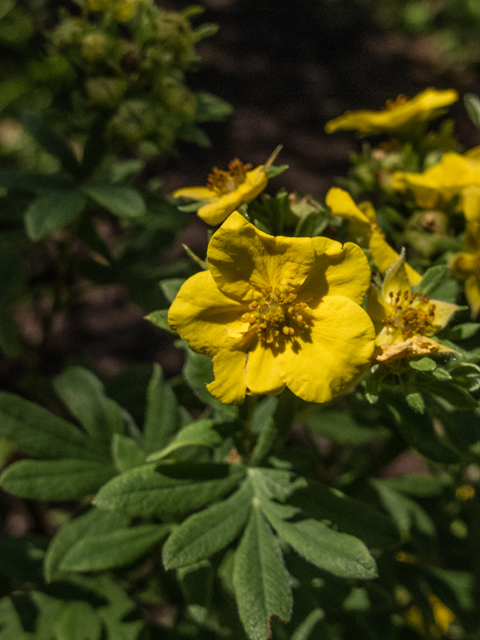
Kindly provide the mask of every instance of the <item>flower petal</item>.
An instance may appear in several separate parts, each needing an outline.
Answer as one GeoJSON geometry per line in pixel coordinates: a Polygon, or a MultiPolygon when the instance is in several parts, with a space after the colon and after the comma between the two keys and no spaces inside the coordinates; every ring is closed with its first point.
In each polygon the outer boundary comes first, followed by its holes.
{"type": "Polygon", "coordinates": [[[259,339],[254,350],[249,351],[247,365],[247,386],[253,394],[258,394],[277,395],[285,388],[285,384],[280,377],[277,371],[277,359],[272,348],[263,344],[259,339]]]}
{"type": "Polygon", "coordinates": [[[204,186],[195,186],[189,187],[181,188],[172,193],[173,198],[186,198],[194,200],[202,201],[206,201],[218,198],[218,194],[215,191],[204,186]]]}
{"type": "MultiPolygon", "coordinates": [[[[437,300],[430,299],[429,304],[435,306],[434,315],[434,320],[424,333],[424,335],[432,335],[438,332],[445,327],[453,315],[459,308],[457,305],[437,300]]],[[[417,299],[412,305],[412,307],[417,307],[422,308],[421,302],[417,299]]]]}
{"type": "Polygon", "coordinates": [[[362,302],[365,293],[370,283],[371,273],[367,258],[360,247],[352,243],[347,243],[342,246],[339,242],[323,237],[318,237],[311,239],[315,250],[315,261],[305,282],[298,293],[302,301],[308,302],[310,306],[316,306],[325,295],[339,295],[347,297],[358,303],[362,302]]]}
{"type": "Polygon", "coordinates": [[[245,400],[246,386],[246,375],[245,371],[246,355],[244,351],[240,350],[221,349],[213,358],[213,363],[215,380],[207,385],[207,388],[212,395],[225,404],[240,404],[245,400]]]}
{"type": "Polygon", "coordinates": [[[183,284],[171,306],[168,315],[168,321],[171,327],[179,332],[182,338],[188,340],[191,348],[195,351],[212,356],[226,343],[236,344],[244,340],[243,334],[249,327],[249,323],[241,321],[242,312],[248,311],[248,307],[224,295],[217,287],[209,271],[202,271],[192,276],[183,284]]]}
{"type": "Polygon", "coordinates": [[[375,334],[373,324],[364,310],[351,300],[342,296],[327,296],[313,314],[313,323],[311,327],[298,332],[292,340],[286,342],[286,351],[277,355],[277,367],[281,378],[294,393],[306,401],[315,402],[326,402],[343,393],[354,384],[370,365],[370,357],[373,351],[375,334]]]}
{"type": "Polygon", "coordinates": [[[388,302],[384,300],[380,293],[375,286],[371,284],[367,292],[367,297],[366,308],[367,312],[373,321],[380,324],[384,320],[392,313],[392,307],[388,302]]]}
{"type": "MultiPolygon", "coordinates": [[[[381,274],[384,275],[387,271],[398,259],[399,255],[387,242],[382,232],[378,229],[373,229],[373,230],[369,243],[369,248],[371,252],[373,262],[381,274]]],[[[405,267],[410,283],[412,286],[418,283],[423,277],[414,269],[405,262],[405,267]]]]}
{"type": "Polygon", "coordinates": [[[197,211],[197,215],[206,223],[213,226],[220,224],[242,203],[242,195],[238,189],[227,194],[221,196],[216,200],[203,206],[197,211]]]}
{"type": "Polygon", "coordinates": [[[382,296],[387,302],[392,297],[399,295],[402,297],[406,291],[409,295],[411,287],[405,266],[405,253],[403,249],[402,252],[394,264],[392,264],[386,273],[382,289],[382,296]]]}
{"type": "Polygon", "coordinates": [[[472,317],[476,317],[480,310],[480,282],[476,274],[473,274],[467,278],[465,282],[465,295],[471,310],[472,317]]]}
{"type": "Polygon", "coordinates": [[[302,285],[315,259],[311,238],[299,238],[273,237],[258,230],[235,211],[213,236],[208,247],[207,256],[212,275],[218,287],[227,295],[238,300],[250,300],[259,292],[270,286],[274,287],[289,279],[302,285]]]}
{"type": "Polygon", "coordinates": [[[369,225],[370,223],[368,218],[355,203],[354,201],[348,192],[342,189],[333,186],[326,194],[325,202],[334,215],[351,220],[362,222],[369,225]]]}

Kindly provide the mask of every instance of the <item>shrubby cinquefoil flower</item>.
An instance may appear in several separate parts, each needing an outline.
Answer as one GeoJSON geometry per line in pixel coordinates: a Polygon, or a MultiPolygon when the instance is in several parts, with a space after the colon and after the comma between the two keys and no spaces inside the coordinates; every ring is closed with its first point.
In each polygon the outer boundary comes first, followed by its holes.
{"type": "Polygon", "coordinates": [[[368,291],[367,310],[375,324],[377,330],[375,358],[375,363],[386,363],[401,359],[411,359],[443,351],[451,352],[452,350],[429,338],[445,327],[454,312],[458,309],[457,305],[432,299],[420,292],[412,292],[406,269],[404,251],[387,272],[383,285],[381,295],[372,285],[368,291]]]}
{"type": "MultiPolygon", "coordinates": [[[[350,223],[350,233],[361,245],[369,248],[374,264],[382,275],[386,273],[390,266],[399,258],[399,254],[387,243],[383,232],[377,223],[375,210],[372,204],[367,201],[357,205],[348,192],[333,186],[326,195],[326,203],[334,215],[348,219],[350,223]]],[[[420,281],[422,276],[409,265],[405,264],[406,269],[410,283],[414,285],[420,281]]]]}
{"type": "Polygon", "coordinates": [[[412,172],[395,172],[392,177],[391,183],[392,189],[403,192],[408,189],[412,191],[418,206],[429,209],[445,206],[456,194],[462,196],[465,189],[473,185],[480,185],[480,148],[476,147],[462,155],[455,152],[448,152],[444,154],[439,162],[420,173],[412,172]]]}
{"type": "Polygon", "coordinates": [[[344,114],[328,122],[325,127],[326,133],[332,133],[339,130],[355,130],[364,135],[375,134],[385,132],[394,132],[414,123],[431,120],[443,112],[443,108],[458,100],[458,93],[454,90],[439,91],[432,88],[428,88],[411,99],[401,95],[394,100],[388,100],[383,110],[378,111],[370,110],[364,110],[348,111],[344,114]]]}
{"type": "Polygon", "coordinates": [[[374,346],[374,330],[371,320],[360,305],[370,281],[370,271],[365,254],[357,245],[348,242],[344,245],[324,237],[304,238],[273,237],[258,230],[235,211],[212,237],[207,252],[209,270],[195,274],[183,284],[169,311],[168,322],[190,345],[193,350],[213,357],[215,380],[207,387],[215,397],[227,404],[240,404],[247,393],[277,395],[286,387],[305,400],[315,402],[325,402],[345,392],[368,367],[374,346]]]}
{"type": "Polygon", "coordinates": [[[253,169],[250,163],[244,164],[237,157],[229,163],[228,171],[221,170],[215,167],[210,175],[206,186],[187,187],[176,190],[173,194],[173,198],[185,198],[205,203],[198,209],[197,213],[207,224],[214,225],[220,224],[236,209],[243,203],[249,203],[264,190],[268,182],[268,168],[263,164],[253,169]]]}

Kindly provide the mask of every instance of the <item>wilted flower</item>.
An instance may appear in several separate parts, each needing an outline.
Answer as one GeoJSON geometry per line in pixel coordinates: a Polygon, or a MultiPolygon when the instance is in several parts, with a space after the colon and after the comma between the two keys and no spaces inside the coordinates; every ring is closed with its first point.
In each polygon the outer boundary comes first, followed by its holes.
{"type": "Polygon", "coordinates": [[[172,196],[176,198],[185,198],[206,203],[198,209],[197,213],[207,224],[214,225],[220,224],[236,209],[243,203],[249,203],[264,190],[268,182],[268,167],[261,165],[253,169],[250,163],[245,164],[236,158],[229,163],[228,171],[221,170],[215,167],[209,177],[206,186],[188,187],[176,190],[172,196]]]}
{"type": "MultiPolygon", "coordinates": [[[[333,186],[326,195],[326,203],[334,215],[350,220],[350,232],[361,244],[365,244],[370,250],[373,262],[381,274],[385,274],[392,264],[399,258],[399,254],[388,244],[382,231],[377,223],[375,210],[370,202],[364,202],[357,205],[347,191],[333,186]]],[[[409,280],[412,285],[416,284],[420,281],[422,276],[409,265],[405,264],[409,280]]]]}
{"type": "Polygon", "coordinates": [[[401,95],[394,100],[388,100],[382,111],[366,110],[348,111],[344,114],[326,123],[325,129],[328,134],[340,130],[355,130],[364,135],[386,132],[394,132],[414,123],[431,120],[444,112],[442,108],[458,101],[458,93],[454,90],[439,91],[433,88],[428,88],[411,99],[401,95]]]}
{"type": "Polygon", "coordinates": [[[452,350],[429,338],[444,327],[458,307],[453,304],[431,299],[419,291],[412,293],[406,269],[404,251],[386,273],[381,294],[372,285],[369,290],[367,300],[367,310],[375,324],[377,331],[375,342],[377,347],[374,362],[383,363],[405,358],[409,359],[443,351],[451,352],[452,350]]]}
{"type": "Polygon", "coordinates": [[[368,367],[373,348],[374,329],[369,317],[359,305],[370,282],[370,271],[364,252],[353,243],[342,244],[324,237],[308,238],[273,237],[258,230],[235,211],[212,237],[207,252],[209,270],[195,274],[184,283],[171,306],[168,317],[170,325],[188,342],[193,350],[213,357],[215,381],[208,385],[209,392],[226,404],[242,403],[246,393],[277,395],[286,387],[305,400],[315,402],[325,402],[345,392],[368,367]]]}

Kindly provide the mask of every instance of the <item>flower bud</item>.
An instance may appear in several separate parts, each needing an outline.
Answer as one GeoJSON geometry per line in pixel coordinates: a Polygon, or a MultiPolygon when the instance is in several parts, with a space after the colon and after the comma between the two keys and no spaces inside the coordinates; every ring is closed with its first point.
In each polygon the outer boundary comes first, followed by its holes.
{"type": "Polygon", "coordinates": [[[85,86],[90,102],[94,105],[111,108],[117,105],[122,98],[128,86],[127,80],[123,78],[114,78],[101,76],[90,78],[85,81],[85,86]]]}
{"type": "Polygon", "coordinates": [[[119,137],[128,142],[133,144],[139,142],[148,135],[154,132],[157,126],[156,116],[154,110],[149,102],[141,100],[127,100],[121,104],[109,124],[109,132],[112,137],[119,137]]]}
{"type": "Polygon", "coordinates": [[[81,53],[82,57],[91,62],[104,59],[107,55],[108,39],[103,33],[95,32],[97,33],[90,33],[85,35],[82,41],[81,48],[81,53]]]}
{"type": "Polygon", "coordinates": [[[196,97],[184,86],[171,77],[167,77],[162,79],[160,87],[160,92],[163,104],[167,107],[168,110],[178,115],[184,119],[191,121],[195,120],[196,110],[196,97]]]}
{"type": "Polygon", "coordinates": [[[55,29],[52,34],[52,41],[54,45],[60,49],[64,49],[71,45],[80,43],[83,37],[87,24],[82,18],[67,18],[60,23],[55,29]]]}

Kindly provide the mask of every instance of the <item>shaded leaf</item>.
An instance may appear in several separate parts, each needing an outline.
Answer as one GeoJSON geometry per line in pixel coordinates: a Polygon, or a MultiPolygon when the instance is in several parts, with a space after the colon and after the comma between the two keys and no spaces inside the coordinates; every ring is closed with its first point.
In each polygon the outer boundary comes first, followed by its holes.
{"type": "Polygon", "coordinates": [[[95,184],[91,183],[83,186],[82,191],[100,205],[112,213],[122,217],[133,218],[145,215],[146,211],[145,203],[140,193],[131,187],[120,185],[106,184],[95,184]]]}
{"type": "Polygon", "coordinates": [[[250,483],[247,482],[235,493],[228,499],[207,508],[189,517],[171,533],[163,548],[163,562],[167,569],[185,566],[206,559],[233,541],[244,526],[250,511],[253,492],[250,483]]]}
{"type": "Polygon", "coordinates": [[[249,640],[264,640],[270,636],[270,618],[274,615],[287,622],[290,618],[292,609],[292,601],[289,576],[284,564],[278,544],[271,530],[258,508],[254,508],[251,513],[249,521],[235,554],[233,580],[240,618],[249,640]]]}
{"type": "Polygon", "coordinates": [[[101,635],[102,627],[100,620],[94,608],[86,602],[78,601],[71,601],[64,604],[58,616],[55,626],[55,636],[56,640],[99,640],[101,635]]]}
{"type": "Polygon", "coordinates": [[[82,212],[87,204],[87,200],[83,194],[76,190],[62,190],[48,191],[42,194],[30,204],[25,213],[25,225],[28,236],[33,240],[39,240],[44,238],[57,230],[74,221],[82,212]]]}
{"type": "Polygon", "coordinates": [[[213,421],[205,419],[203,419],[184,427],[180,430],[169,445],[163,449],[150,455],[147,460],[149,462],[159,460],[164,458],[177,449],[187,446],[206,446],[212,448],[222,443],[222,437],[215,428],[213,421]]]}
{"type": "Polygon", "coordinates": [[[147,401],[144,430],[145,440],[145,449],[147,454],[158,451],[166,446],[172,437],[178,430],[182,424],[182,420],[179,407],[174,393],[170,385],[163,380],[163,373],[161,367],[157,364],[154,366],[152,376],[149,383],[147,391],[147,401]]]}
{"type": "Polygon", "coordinates": [[[102,488],[95,498],[94,503],[101,508],[123,511],[132,515],[147,516],[155,514],[185,512],[202,506],[222,497],[240,483],[245,474],[245,469],[239,465],[184,462],[169,463],[165,462],[137,467],[113,479],[102,488]]]}
{"type": "Polygon", "coordinates": [[[144,452],[133,438],[118,434],[114,434],[112,441],[112,457],[115,465],[119,472],[124,472],[132,468],[144,465],[146,461],[144,452]]]}
{"type": "Polygon", "coordinates": [[[22,460],[11,465],[0,475],[0,483],[5,490],[20,497],[42,500],[68,500],[80,498],[93,493],[106,482],[112,478],[116,472],[111,465],[99,461],[79,459],[62,459],[60,460],[22,460]]]}

